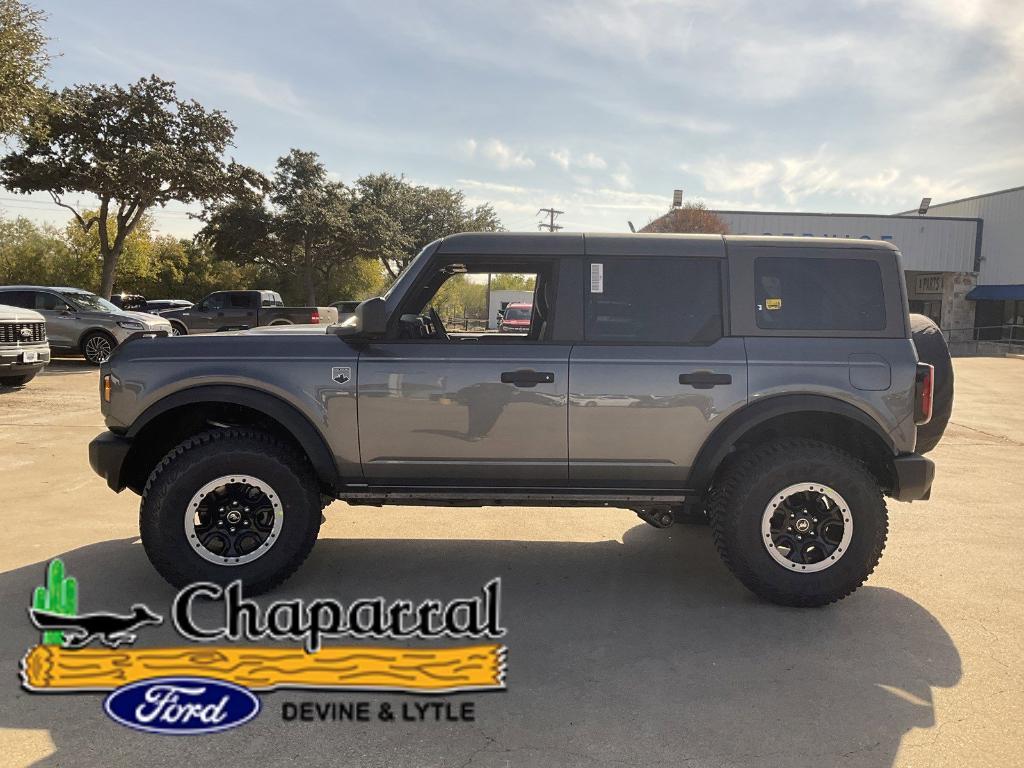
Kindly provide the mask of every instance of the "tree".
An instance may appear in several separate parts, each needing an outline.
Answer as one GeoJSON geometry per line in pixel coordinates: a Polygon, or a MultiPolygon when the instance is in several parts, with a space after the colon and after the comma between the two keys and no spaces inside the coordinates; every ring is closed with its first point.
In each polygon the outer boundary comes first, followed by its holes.
{"type": "Polygon", "coordinates": [[[174,84],[151,75],[126,88],[92,84],[67,87],[30,118],[28,127],[20,134],[22,149],[0,160],[0,183],[17,192],[49,191],[55,203],[71,211],[78,226],[85,232],[97,227],[102,266],[99,292],[109,298],[126,241],[150,208],[173,201],[187,203],[220,199],[232,194],[239,196],[264,182],[259,173],[222,159],[235,134],[235,125],[219,110],[208,111],[195,101],[178,100],[174,84]],[[83,213],[62,198],[68,192],[90,194],[99,199],[98,209],[95,214],[83,213]]]}
{"type": "Polygon", "coordinates": [[[707,209],[703,202],[686,202],[681,207],[672,209],[667,214],[652,220],[640,230],[645,233],[695,233],[728,234],[728,224],[716,213],[707,209]]]}
{"type": "Polygon", "coordinates": [[[45,100],[45,92],[41,87],[45,71],[49,63],[49,56],[46,51],[47,38],[42,30],[42,24],[46,17],[44,13],[32,9],[18,0],[0,0],[0,138],[10,134],[23,125],[25,119],[45,100]]]}
{"type": "Polygon", "coordinates": [[[218,256],[236,262],[268,265],[287,279],[296,280],[301,284],[303,302],[316,305],[318,286],[332,286],[338,269],[355,257],[350,219],[351,193],[341,182],[331,180],[316,153],[293,149],[286,156],[279,158],[267,191],[262,195],[247,195],[209,206],[205,214],[207,222],[199,237],[210,242],[218,256]]]}
{"type": "Polygon", "coordinates": [[[391,276],[395,278],[421,249],[435,239],[459,232],[495,231],[502,228],[495,210],[488,203],[470,208],[466,203],[464,195],[460,190],[413,185],[390,173],[363,176],[354,183],[353,223],[359,251],[365,255],[378,258],[391,276]]]}

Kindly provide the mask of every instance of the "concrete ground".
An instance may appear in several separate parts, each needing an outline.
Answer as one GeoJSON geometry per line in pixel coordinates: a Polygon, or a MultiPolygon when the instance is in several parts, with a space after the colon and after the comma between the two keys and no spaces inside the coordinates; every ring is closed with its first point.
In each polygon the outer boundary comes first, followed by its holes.
{"type": "MultiPolygon", "coordinates": [[[[221,734],[186,738],[141,734],[116,724],[103,715],[101,694],[47,695],[23,693],[15,675],[20,657],[39,639],[24,611],[49,559],[59,554],[79,581],[81,610],[123,610],[141,600],[164,614],[174,592],[153,572],[137,540],[137,496],[111,493],[87,465],[86,444],[102,427],[97,402],[97,373],[80,362],[58,362],[26,388],[0,391],[0,529],[6,535],[0,558],[0,752],[4,766],[220,765],[496,766],[612,765],[675,766],[955,766],[1024,765],[1021,731],[1024,721],[1024,542],[1021,501],[1024,484],[1024,360],[976,358],[956,361],[957,397],[952,426],[934,456],[939,471],[930,503],[892,504],[889,542],[882,562],[866,586],[836,606],[818,610],[784,609],[755,600],[720,565],[705,527],[678,526],[658,532],[621,510],[352,508],[337,502],[329,508],[320,541],[303,569],[272,597],[451,597],[471,594],[496,574],[503,578],[503,622],[508,628],[508,691],[447,697],[476,703],[475,723],[294,723],[281,720],[285,701],[418,701],[398,694],[276,692],[263,696],[264,712],[252,723],[221,734]]],[[[181,643],[170,627],[146,628],[140,646],[181,643]]]]}

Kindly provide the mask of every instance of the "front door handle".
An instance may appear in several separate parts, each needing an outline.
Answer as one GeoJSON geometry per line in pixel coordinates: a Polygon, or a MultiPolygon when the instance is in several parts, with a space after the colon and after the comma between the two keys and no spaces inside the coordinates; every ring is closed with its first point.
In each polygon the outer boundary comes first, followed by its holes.
{"type": "Polygon", "coordinates": [[[532,387],[542,383],[554,383],[554,372],[540,372],[528,369],[521,370],[502,372],[499,380],[503,383],[513,384],[518,387],[532,387]]]}
{"type": "Polygon", "coordinates": [[[680,374],[678,380],[681,385],[689,385],[696,389],[709,389],[718,385],[727,385],[732,383],[732,378],[730,374],[715,373],[710,371],[696,371],[696,372],[685,374],[680,374]]]}

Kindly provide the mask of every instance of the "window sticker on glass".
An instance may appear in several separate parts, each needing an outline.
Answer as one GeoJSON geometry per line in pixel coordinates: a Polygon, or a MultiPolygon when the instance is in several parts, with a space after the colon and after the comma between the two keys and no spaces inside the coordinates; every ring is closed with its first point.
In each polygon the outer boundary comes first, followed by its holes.
{"type": "Polygon", "coordinates": [[[782,308],[782,298],[767,298],[765,302],[765,308],[768,310],[777,310],[782,308]]]}
{"type": "Polygon", "coordinates": [[[591,263],[591,270],[590,281],[591,283],[590,292],[593,293],[599,294],[603,293],[603,263],[591,263]]]}

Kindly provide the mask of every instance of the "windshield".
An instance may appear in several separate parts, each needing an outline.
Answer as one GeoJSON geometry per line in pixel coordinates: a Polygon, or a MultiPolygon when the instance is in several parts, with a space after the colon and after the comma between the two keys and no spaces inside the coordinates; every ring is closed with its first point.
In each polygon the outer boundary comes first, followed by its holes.
{"type": "Polygon", "coordinates": [[[504,316],[505,320],[529,320],[531,315],[531,308],[508,308],[506,311],[504,316]]]}
{"type": "Polygon", "coordinates": [[[78,306],[82,309],[89,311],[121,313],[120,309],[110,302],[94,294],[83,292],[63,292],[60,295],[72,304],[78,306]]]}

